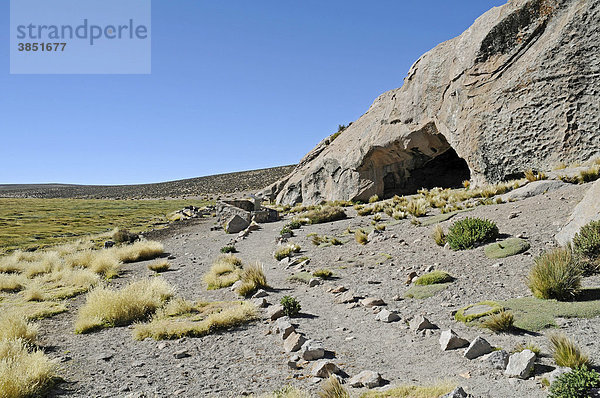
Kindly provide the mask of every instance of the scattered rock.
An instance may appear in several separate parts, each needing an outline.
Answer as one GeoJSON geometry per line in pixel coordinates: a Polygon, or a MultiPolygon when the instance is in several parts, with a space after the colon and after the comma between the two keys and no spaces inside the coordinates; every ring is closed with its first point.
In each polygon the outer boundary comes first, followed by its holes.
{"type": "Polygon", "coordinates": [[[361,372],[357,375],[351,378],[347,383],[350,387],[357,388],[365,387],[370,389],[372,388],[379,387],[382,383],[382,379],[379,373],[370,370],[366,370],[361,372]]]}
{"type": "Polygon", "coordinates": [[[178,359],[182,359],[190,356],[188,350],[184,349],[176,351],[173,354],[174,358],[178,359]]]}
{"type": "Polygon", "coordinates": [[[521,352],[510,355],[508,364],[505,373],[506,376],[511,377],[523,379],[527,379],[530,375],[533,369],[536,356],[532,351],[526,349],[521,352]]]}
{"type": "Polygon", "coordinates": [[[312,340],[307,340],[302,346],[300,352],[302,359],[309,361],[317,360],[323,358],[325,355],[325,351],[321,342],[312,340]]]}
{"type": "Polygon", "coordinates": [[[311,372],[313,376],[321,378],[325,378],[329,377],[329,375],[333,374],[337,374],[342,373],[336,364],[326,359],[323,359],[316,362],[313,366],[311,372]]]}
{"type": "Polygon", "coordinates": [[[570,242],[583,226],[592,221],[596,221],[600,220],[600,202],[598,199],[600,196],[600,180],[596,180],[589,189],[584,197],[575,208],[566,224],[555,237],[556,241],[561,245],[565,245],[570,242]]]}
{"type": "Polygon", "coordinates": [[[558,367],[548,374],[548,380],[551,384],[559,377],[563,374],[570,372],[572,369],[568,367],[558,367]]]}
{"type": "Polygon", "coordinates": [[[274,321],[284,316],[285,315],[283,305],[279,304],[271,306],[267,312],[267,314],[268,318],[272,321],[274,321]]]}
{"type": "Polygon", "coordinates": [[[264,298],[256,298],[251,300],[254,305],[259,308],[266,308],[268,305],[268,303],[266,299],[264,298]]]}
{"type": "Polygon", "coordinates": [[[410,285],[415,278],[417,278],[418,275],[414,270],[407,275],[407,278],[405,282],[406,285],[410,285]]]}
{"type": "Polygon", "coordinates": [[[502,350],[497,350],[499,351],[494,351],[489,354],[482,356],[480,360],[487,362],[492,368],[501,370],[505,370],[508,364],[509,359],[509,355],[506,351],[502,350]]]}
{"type": "Polygon", "coordinates": [[[493,347],[483,338],[478,335],[470,344],[468,348],[464,351],[464,357],[471,360],[481,356],[489,353],[493,351],[493,347]]]}
{"type": "Polygon", "coordinates": [[[387,304],[381,299],[372,297],[368,297],[361,300],[360,299],[360,304],[363,306],[368,308],[376,306],[382,306],[387,304]]]}
{"type": "Polygon", "coordinates": [[[96,360],[99,361],[107,361],[113,358],[114,356],[114,354],[113,353],[103,352],[96,356],[96,360]]]}
{"type": "Polygon", "coordinates": [[[376,320],[386,323],[395,322],[400,320],[401,319],[399,315],[394,311],[391,311],[386,309],[382,309],[376,316],[376,320]]]}
{"type": "Polygon", "coordinates": [[[308,283],[308,286],[311,287],[315,287],[321,284],[321,280],[318,278],[311,278],[308,283]]]}
{"type": "Polygon", "coordinates": [[[251,297],[254,298],[260,298],[269,296],[269,295],[265,290],[261,289],[260,289],[251,297]]]}
{"type": "Polygon", "coordinates": [[[249,221],[236,214],[229,218],[226,222],[224,226],[225,231],[229,234],[233,234],[238,233],[244,230],[249,226],[249,221]]]}
{"type": "Polygon", "coordinates": [[[442,398],[468,398],[469,396],[464,390],[463,388],[459,386],[460,387],[455,388],[453,391],[441,397],[442,398]]]}
{"type": "Polygon", "coordinates": [[[293,325],[289,322],[289,318],[287,317],[283,317],[276,320],[271,329],[273,333],[277,334],[281,333],[284,340],[292,333],[296,331],[293,325]]]}
{"type": "Polygon", "coordinates": [[[339,286],[338,286],[329,290],[327,290],[331,293],[336,294],[346,292],[348,289],[345,287],[341,285],[339,286]]]}
{"type": "Polygon", "coordinates": [[[350,291],[347,291],[336,297],[335,302],[341,304],[353,303],[357,301],[359,298],[355,296],[354,293],[350,291]]]}
{"type": "Polygon", "coordinates": [[[427,318],[424,317],[419,315],[419,316],[414,317],[409,323],[410,330],[419,331],[427,329],[437,329],[438,327],[430,322],[427,318]]]}
{"type": "Polygon", "coordinates": [[[469,345],[469,341],[459,337],[452,329],[442,331],[439,341],[442,350],[445,351],[464,347],[469,345]]]}
{"type": "Polygon", "coordinates": [[[299,350],[306,341],[306,340],[301,334],[294,332],[293,332],[285,339],[284,344],[284,350],[289,353],[290,352],[295,352],[299,350]]]}

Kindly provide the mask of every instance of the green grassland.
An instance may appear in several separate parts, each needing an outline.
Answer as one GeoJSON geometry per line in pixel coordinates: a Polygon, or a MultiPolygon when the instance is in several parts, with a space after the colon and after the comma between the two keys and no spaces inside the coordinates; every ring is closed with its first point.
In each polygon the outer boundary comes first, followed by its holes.
{"type": "Polygon", "coordinates": [[[107,232],[117,227],[139,232],[167,221],[166,215],[189,205],[200,207],[208,204],[208,202],[196,200],[111,200],[79,199],[24,199],[0,198],[0,253],[20,249],[45,247],[72,240],[76,237],[107,232]]]}

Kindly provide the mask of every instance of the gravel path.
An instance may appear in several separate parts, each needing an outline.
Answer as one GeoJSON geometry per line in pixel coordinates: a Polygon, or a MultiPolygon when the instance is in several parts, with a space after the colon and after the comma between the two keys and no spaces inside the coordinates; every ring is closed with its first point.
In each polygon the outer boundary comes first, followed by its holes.
{"type": "MultiPolygon", "coordinates": [[[[462,350],[442,352],[438,342],[441,330],[451,328],[469,341],[480,334],[493,345],[510,350],[518,343],[535,342],[546,355],[541,358],[537,369],[546,371],[552,362],[548,355],[547,338],[543,335],[498,335],[453,321],[453,311],[481,300],[499,300],[530,295],[524,280],[535,256],[553,246],[552,237],[585,193],[581,186],[570,187],[517,202],[481,207],[443,223],[446,229],[454,220],[466,215],[489,218],[497,223],[502,234],[513,236],[525,234],[532,248],[523,254],[500,260],[486,259],[482,248],[459,253],[437,247],[430,237],[433,227],[417,227],[405,220],[388,227],[384,233],[386,240],[360,245],[344,232],[347,228],[370,227],[372,217],[357,217],[353,209],[348,209],[349,218],[338,222],[302,227],[291,240],[302,247],[301,255],[311,258],[309,269],[329,268],[337,278],[315,287],[287,280],[292,272],[272,258],[279,232],[287,220],[265,225],[237,244],[238,256],[246,263],[257,261],[263,263],[271,290],[267,299],[273,305],[284,295],[296,296],[302,305],[302,316],[293,320],[298,330],[309,338],[322,341],[326,349],[335,352],[335,361],[350,377],[364,370],[377,371],[391,384],[408,383],[422,384],[447,379],[459,384],[476,397],[545,397],[548,393],[541,388],[540,376],[525,380],[510,379],[476,359],[471,361],[462,357],[462,350]],[[335,296],[326,290],[342,284],[360,296],[381,298],[405,320],[423,314],[441,329],[426,333],[415,333],[404,322],[384,323],[377,321],[371,309],[335,303],[335,296]],[[408,299],[395,301],[393,296],[402,295],[409,288],[404,283],[409,272],[423,273],[430,266],[447,271],[458,279],[442,292],[425,300],[408,299]],[[309,233],[339,237],[345,243],[341,246],[317,247],[310,242],[309,233]]],[[[270,325],[264,319],[236,329],[201,338],[190,338],[164,342],[132,340],[130,328],[119,327],[85,335],[76,335],[72,332],[75,309],[85,300],[80,297],[72,300],[70,312],[42,321],[42,341],[51,357],[60,359],[65,380],[52,394],[57,397],[105,397],[138,396],[225,397],[267,392],[292,384],[314,392],[320,388],[309,375],[309,369],[290,370],[280,336],[268,334],[270,325]],[[177,360],[173,353],[186,349],[191,356],[177,360]]],[[[171,270],[162,276],[175,286],[178,294],[188,299],[234,300],[237,296],[228,289],[207,292],[200,278],[231,238],[220,231],[210,231],[214,219],[189,222],[157,235],[173,258],[171,270]]],[[[600,318],[563,321],[560,325],[595,359],[600,358],[600,318]]],[[[127,265],[125,274],[114,282],[117,286],[152,274],[143,262],[127,265]]],[[[391,221],[384,215],[382,222],[391,221]]]]}

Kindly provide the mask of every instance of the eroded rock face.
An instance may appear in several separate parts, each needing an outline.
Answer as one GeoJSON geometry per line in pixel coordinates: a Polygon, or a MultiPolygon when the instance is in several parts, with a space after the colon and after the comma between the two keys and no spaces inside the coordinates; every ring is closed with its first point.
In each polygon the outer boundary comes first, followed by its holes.
{"type": "Polygon", "coordinates": [[[388,196],[413,192],[420,187],[455,186],[470,178],[476,183],[498,181],[529,169],[548,170],[560,161],[567,163],[587,160],[600,150],[600,52],[597,47],[600,40],[600,4],[594,0],[513,0],[487,12],[460,36],[441,44],[421,57],[411,68],[402,87],[382,94],[364,115],[333,140],[328,137],[307,155],[290,175],[267,189],[264,194],[280,203],[291,204],[301,202],[312,204],[325,200],[366,200],[372,195],[388,196]]]}

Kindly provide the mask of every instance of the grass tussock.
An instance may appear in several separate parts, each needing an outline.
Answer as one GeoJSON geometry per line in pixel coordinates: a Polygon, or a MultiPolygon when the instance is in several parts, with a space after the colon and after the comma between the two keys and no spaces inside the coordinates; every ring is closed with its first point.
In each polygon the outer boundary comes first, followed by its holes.
{"type": "Polygon", "coordinates": [[[310,398],[311,396],[310,394],[293,386],[289,385],[271,393],[267,393],[259,396],[259,398],[310,398]]]}
{"type": "Polygon", "coordinates": [[[490,330],[496,333],[506,333],[511,332],[514,328],[514,315],[509,311],[502,310],[500,312],[492,314],[483,321],[481,326],[490,330]]]}
{"type": "Polygon", "coordinates": [[[300,252],[301,248],[299,245],[295,244],[287,244],[287,245],[279,247],[274,253],[274,258],[279,261],[287,257],[292,257],[294,253],[296,253],[300,252]]]}
{"type": "Polygon", "coordinates": [[[315,270],[313,273],[313,276],[325,279],[331,278],[333,276],[333,272],[331,270],[322,268],[322,269],[315,270]]]}
{"type": "Polygon", "coordinates": [[[26,281],[21,275],[9,274],[0,274],[0,292],[17,292],[23,289],[25,285],[26,281]]]}
{"type": "Polygon", "coordinates": [[[361,229],[357,229],[355,232],[355,238],[356,242],[362,245],[366,245],[368,242],[368,235],[361,229]]]}
{"type": "Polygon", "coordinates": [[[240,267],[242,263],[238,258],[232,255],[227,255],[225,256],[220,256],[215,262],[207,273],[203,276],[203,280],[206,284],[208,290],[214,290],[230,286],[232,285],[241,278],[241,269],[240,267]]]}
{"type": "Polygon", "coordinates": [[[318,393],[318,398],[350,398],[350,395],[347,389],[339,382],[338,378],[333,375],[329,375],[331,376],[322,384],[321,389],[318,393]]]}
{"type": "Polygon", "coordinates": [[[5,340],[0,340],[0,397],[13,398],[24,398],[36,396],[41,396],[53,383],[57,376],[56,371],[57,366],[41,351],[33,349],[24,341],[20,339],[7,339],[5,340]]]}
{"type": "Polygon", "coordinates": [[[3,311],[0,315],[0,340],[19,339],[28,344],[35,344],[37,339],[39,329],[37,325],[30,322],[20,313],[14,309],[12,310],[3,311]]]}
{"type": "Polygon", "coordinates": [[[437,225],[434,229],[433,234],[432,232],[432,237],[437,245],[440,246],[444,246],[446,243],[446,235],[443,229],[440,225],[437,225]]]}
{"type": "Polygon", "coordinates": [[[164,247],[160,242],[152,241],[138,241],[130,245],[126,245],[109,249],[111,251],[115,252],[121,262],[128,263],[140,261],[151,260],[158,257],[164,253],[164,247]]]}
{"type": "Polygon", "coordinates": [[[332,206],[326,205],[308,211],[300,215],[294,220],[303,223],[313,224],[317,224],[336,221],[341,220],[346,218],[347,216],[343,208],[336,206],[332,206]]]}
{"type": "Polygon", "coordinates": [[[528,276],[528,285],[534,296],[541,299],[547,299],[568,300],[572,299],[579,293],[581,286],[582,269],[578,258],[572,252],[570,248],[558,248],[545,253],[535,259],[535,263],[528,276]]]}
{"type": "Polygon", "coordinates": [[[242,296],[246,297],[252,294],[256,291],[261,288],[268,288],[267,280],[264,272],[264,268],[262,264],[257,263],[245,265],[241,273],[241,279],[242,283],[238,289],[237,288],[237,293],[242,296]]]}
{"type": "Polygon", "coordinates": [[[169,270],[171,265],[168,260],[164,259],[162,260],[158,260],[148,265],[148,269],[154,272],[158,273],[165,272],[169,270]]]}
{"type": "Polygon", "coordinates": [[[600,269],[600,221],[593,221],[581,227],[578,233],[573,237],[573,251],[579,255],[580,255],[583,261],[584,271],[587,274],[597,273],[600,269]]]}
{"type": "Polygon", "coordinates": [[[476,245],[488,242],[494,240],[499,234],[498,228],[495,223],[485,219],[467,217],[454,223],[450,228],[446,239],[450,246],[454,250],[464,250],[474,248],[476,245]]]}
{"type": "Polygon", "coordinates": [[[543,180],[547,179],[547,177],[545,173],[541,172],[536,172],[531,169],[527,169],[524,173],[526,179],[530,182],[538,181],[539,180],[543,180]]]}
{"type": "Polygon", "coordinates": [[[85,304],[79,310],[75,324],[75,333],[87,333],[101,328],[127,325],[147,317],[163,305],[165,301],[173,295],[173,289],[167,282],[159,278],[152,278],[131,283],[121,290],[115,291],[103,286],[98,287],[88,293],[85,304]]]}
{"type": "Polygon", "coordinates": [[[590,366],[591,362],[588,356],[582,352],[578,345],[571,339],[565,335],[560,333],[554,333],[549,335],[549,342],[550,340],[552,354],[555,361],[558,366],[576,368],[583,366],[590,366]]]}
{"type": "Polygon", "coordinates": [[[450,392],[456,388],[456,384],[449,381],[444,381],[428,386],[404,385],[397,386],[381,392],[375,391],[369,391],[359,396],[362,398],[438,398],[450,392]]]}
{"type": "Polygon", "coordinates": [[[175,339],[187,336],[194,337],[199,337],[222,330],[234,327],[251,321],[257,318],[257,308],[250,302],[224,302],[208,303],[204,302],[193,304],[180,299],[175,301],[174,305],[169,304],[157,312],[150,322],[135,325],[132,336],[137,340],[142,340],[149,337],[156,340],[175,339]]]}
{"type": "Polygon", "coordinates": [[[515,346],[511,351],[511,353],[517,353],[521,352],[525,350],[529,350],[539,357],[541,353],[541,351],[540,347],[535,344],[531,342],[528,343],[524,345],[520,343],[515,345],[515,346]]]}

